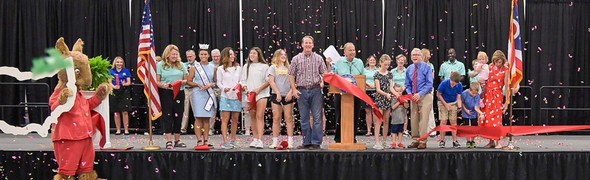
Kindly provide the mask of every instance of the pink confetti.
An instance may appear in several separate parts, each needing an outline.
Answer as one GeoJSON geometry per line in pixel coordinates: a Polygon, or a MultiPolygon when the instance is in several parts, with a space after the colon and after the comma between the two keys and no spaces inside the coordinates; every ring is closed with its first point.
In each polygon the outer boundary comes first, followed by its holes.
{"type": "Polygon", "coordinates": [[[148,162],[152,162],[152,157],[150,155],[148,158],[148,162]]]}
{"type": "Polygon", "coordinates": [[[124,169],[129,169],[129,166],[127,165],[125,165],[124,169]]]}
{"type": "Polygon", "coordinates": [[[577,71],[580,72],[581,70],[580,66],[579,68],[578,66],[577,71]]]}
{"type": "Polygon", "coordinates": [[[159,169],[157,168],[155,168],[155,173],[159,173],[159,169]]]}

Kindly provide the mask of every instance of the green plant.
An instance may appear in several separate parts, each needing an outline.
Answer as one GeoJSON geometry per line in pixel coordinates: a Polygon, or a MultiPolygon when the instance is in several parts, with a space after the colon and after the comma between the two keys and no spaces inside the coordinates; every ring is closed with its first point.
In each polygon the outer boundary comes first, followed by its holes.
{"type": "Polygon", "coordinates": [[[102,55],[100,55],[89,59],[89,63],[92,73],[92,85],[86,89],[84,90],[89,90],[94,91],[101,84],[106,82],[110,83],[114,77],[110,74],[111,64],[108,60],[108,59],[102,57],[102,55]]]}

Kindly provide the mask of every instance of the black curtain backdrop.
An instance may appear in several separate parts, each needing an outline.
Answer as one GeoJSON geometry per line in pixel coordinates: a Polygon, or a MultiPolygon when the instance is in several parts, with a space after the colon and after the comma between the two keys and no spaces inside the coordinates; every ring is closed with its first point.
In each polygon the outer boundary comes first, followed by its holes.
{"type": "MultiPolygon", "coordinates": [[[[207,43],[212,48],[232,47],[239,50],[240,43],[239,12],[243,17],[243,44],[245,51],[254,46],[262,47],[268,59],[277,48],[286,48],[291,57],[301,51],[298,45],[303,35],[313,35],[316,40],[316,51],[321,51],[329,45],[336,45],[339,49],[346,42],[353,42],[357,47],[358,57],[364,60],[368,55],[386,53],[391,55],[406,54],[414,47],[431,49],[433,54],[432,60],[437,71],[441,63],[446,60],[446,50],[451,47],[456,48],[458,58],[469,68],[478,51],[486,51],[490,57],[495,49],[506,50],[511,1],[474,0],[462,1],[435,1],[417,0],[385,1],[384,8],[381,1],[337,1],[333,0],[315,1],[264,1],[244,0],[242,12],[237,0],[211,0],[201,1],[179,0],[152,0],[152,12],[157,54],[161,54],[165,46],[172,43],[179,46],[183,58],[185,49],[197,49],[198,43],[207,43]],[[382,9],[385,9],[385,26],[382,22],[382,9]]],[[[582,0],[528,0],[526,6],[520,0],[521,28],[524,39],[525,76],[521,85],[530,87],[517,97],[517,107],[532,107],[532,111],[522,114],[515,112],[518,124],[589,124],[590,112],[574,108],[590,108],[590,102],[581,100],[590,90],[582,89],[545,88],[539,91],[542,86],[585,86],[589,81],[590,35],[590,11],[590,2],[582,0]]],[[[71,47],[78,37],[85,41],[84,52],[91,57],[99,55],[111,58],[122,56],[126,61],[126,66],[135,72],[138,36],[144,1],[110,0],[97,1],[87,0],[0,0],[0,22],[3,26],[0,30],[0,66],[13,66],[25,71],[30,71],[31,59],[44,55],[46,47],[53,47],[57,38],[63,37],[71,47]]],[[[15,105],[23,102],[26,88],[31,102],[46,102],[48,98],[44,90],[39,90],[37,86],[30,87],[2,84],[0,105],[15,105]]],[[[22,109],[5,108],[0,116],[12,124],[18,124],[23,115],[22,109]]],[[[56,80],[47,78],[36,82],[48,83],[50,92],[56,80]]],[[[0,82],[16,82],[13,78],[1,75],[0,82]]],[[[141,91],[134,91],[135,97],[141,98],[141,91]]],[[[43,115],[29,115],[40,120],[43,115]]],[[[135,114],[144,114],[142,109],[135,114]]],[[[140,106],[144,102],[133,102],[140,106]]]]}
{"type": "MultiPolygon", "coordinates": [[[[583,179],[590,175],[590,155],[585,152],[504,152],[481,151],[477,152],[432,152],[428,153],[407,151],[394,153],[384,152],[309,152],[263,153],[242,151],[234,152],[191,152],[176,151],[172,153],[168,151],[154,152],[117,152],[100,151],[96,153],[95,168],[100,178],[120,180],[125,179],[133,180],[140,179],[160,180],[179,179],[284,179],[288,180],[311,179],[438,179],[442,180],[465,179],[498,180],[496,179],[515,180],[583,179]]],[[[54,160],[53,152],[41,151],[34,152],[16,151],[3,151],[0,156],[0,162],[5,170],[0,175],[4,179],[50,179],[56,173],[52,171],[58,167],[54,160]]]]}

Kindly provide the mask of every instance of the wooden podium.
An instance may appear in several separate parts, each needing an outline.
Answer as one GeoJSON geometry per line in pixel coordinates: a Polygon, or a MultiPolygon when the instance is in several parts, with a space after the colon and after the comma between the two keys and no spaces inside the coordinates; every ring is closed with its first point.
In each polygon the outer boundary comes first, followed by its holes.
{"type": "MultiPolygon", "coordinates": [[[[354,125],[354,113],[359,113],[354,111],[354,96],[348,93],[344,93],[337,87],[330,85],[329,89],[329,93],[334,94],[341,94],[341,120],[340,124],[341,130],[341,143],[332,143],[328,145],[328,149],[333,150],[366,150],[366,143],[354,143],[354,132],[355,134],[354,125]]],[[[366,88],[366,75],[355,75],[356,82],[358,87],[364,92],[366,88]]]]}

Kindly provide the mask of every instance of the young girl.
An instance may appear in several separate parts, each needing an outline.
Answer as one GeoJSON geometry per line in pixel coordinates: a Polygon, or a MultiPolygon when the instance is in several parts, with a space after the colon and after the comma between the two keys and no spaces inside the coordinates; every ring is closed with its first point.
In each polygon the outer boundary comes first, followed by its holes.
{"type": "Polygon", "coordinates": [[[241,81],[245,92],[248,96],[253,91],[256,95],[255,99],[256,103],[256,107],[245,107],[249,113],[251,121],[252,132],[254,137],[249,146],[252,148],[262,149],[263,147],[262,137],[264,134],[264,113],[266,109],[268,97],[270,96],[270,92],[268,78],[268,71],[269,67],[264,59],[261,48],[253,47],[250,51],[248,61],[247,59],[247,64],[242,72],[241,81]]]}
{"type": "MultiPolygon", "coordinates": [[[[465,123],[465,125],[470,126],[478,126],[477,122],[479,118],[483,118],[483,113],[479,107],[480,97],[479,90],[480,84],[477,82],[472,82],[469,89],[463,91],[461,96],[463,105],[461,113],[465,123]]],[[[473,138],[467,138],[467,142],[466,146],[469,148],[476,148],[473,138]]]]}
{"type": "Polygon", "coordinates": [[[295,99],[293,98],[290,86],[288,68],[289,70],[289,62],[286,53],[283,49],[278,49],[274,54],[272,60],[272,65],[268,71],[269,82],[272,89],[270,100],[272,103],[273,118],[272,133],[272,143],[268,148],[276,148],[279,142],[278,140],[281,130],[281,118],[284,112],[284,116],[287,128],[288,141],[288,147],[289,149],[293,148],[293,133],[294,129],[293,114],[294,103],[295,99]]]}
{"type": "Polygon", "coordinates": [[[114,116],[116,128],[116,135],[121,135],[121,113],[122,115],[124,130],[124,134],[129,136],[129,129],[128,131],[129,121],[128,112],[131,106],[130,97],[129,87],[131,84],[131,79],[132,75],[129,70],[125,67],[123,57],[118,56],[114,59],[110,73],[115,77],[112,82],[113,86],[113,95],[110,99],[110,104],[111,112],[114,112],[114,116]]]}
{"type": "Polygon", "coordinates": [[[237,125],[242,105],[238,99],[238,89],[235,87],[238,86],[240,74],[242,69],[236,61],[235,63],[235,54],[231,47],[226,47],[221,51],[222,65],[217,68],[217,85],[221,91],[221,97],[219,105],[219,109],[221,112],[222,122],[221,127],[223,140],[222,149],[232,149],[238,147],[237,141],[237,125]],[[230,142],[227,136],[228,131],[227,126],[231,114],[231,137],[232,141],[230,142]]]}
{"type": "Polygon", "coordinates": [[[390,55],[384,54],[379,58],[380,66],[378,72],[374,76],[376,88],[377,95],[375,97],[376,104],[379,108],[383,115],[383,141],[382,143],[380,135],[381,121],[375,121],[375,144],[372,148],[380,150],[384,148],[383,143],[385,143],[387,139],[387,134],[389,126],[389,120],[391,108],[391,100],[393,96],[392,91],[392,83],[393,75],[388,71],[391,61],[390,55]]]}
{"type": "MultiPolygon", "coordinates": [[[[390,131],[391,133],[393,142],[391,147],[395,150],[396,146],[400,148],[404,148],[403,141],[403,132],[405,124],[407,120],[407,115],[406,108],[407,110],[409,104],[407,103],[403,103],[399,102],[397,98],[393,97],[391,103],[392,101],[391,114],[392,118],[390,131]]],[[[401,85],[396,83],[393,88],[397,93],[402,94],[404,90],[404,89],[401,85]]]]}
{"type": "Polygon", "coordinates": [[[171,44],[166,47],[162,55],[163,60],[157,64],[157,79],[162,110],[162,119],[161,117],[162,128],[166,137],[166,149],[172,149],[177,146],[183,148],[187,145],[181,142],[180,141],[180,133],[183,110],[184,110],[184,93],[178,93],[175,99],[173,93],[171,84],[180,80],[184,85],[188,78],[188,72],[186,67],[181,61],[178,47],[171,44]],[[174,136],[174,144],[172,144],[172,133],[174,136]]]}

